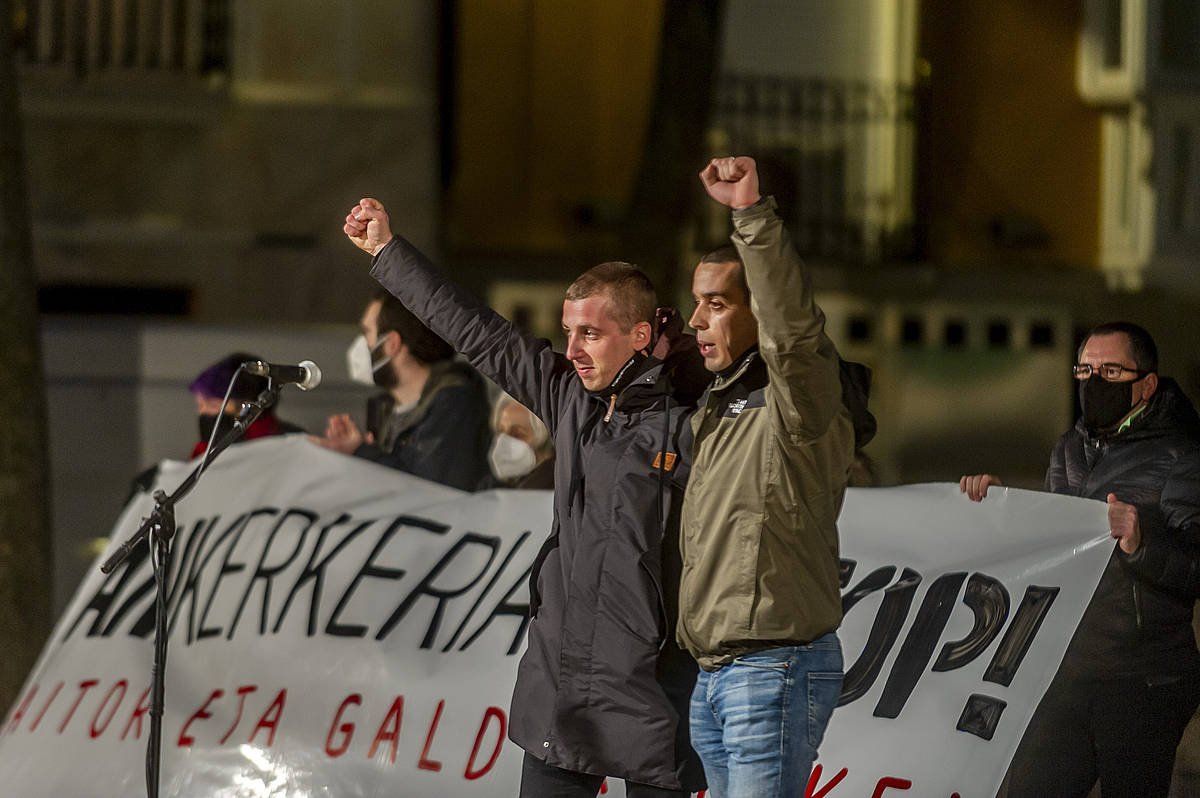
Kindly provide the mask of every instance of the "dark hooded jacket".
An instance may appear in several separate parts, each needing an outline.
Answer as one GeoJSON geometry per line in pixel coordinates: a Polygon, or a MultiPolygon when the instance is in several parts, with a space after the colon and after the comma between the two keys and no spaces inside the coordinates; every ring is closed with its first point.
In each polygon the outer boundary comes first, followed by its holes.
{"type": "Polygon", "coordinates": [[[1054,451],[1046,478],[1047,491],[1105,501],[1111,492],[1120,500],[1137,506],[1143,543],[1129,557],[1116,547],[1063,661],[1061,672],[1075,678],[1145,677],[1151,681],[1200,670],[1200,661],[1191,624],[1193,604],[1200,595],[1200,416],[1174,380],[1164,377],[1146,409],[1123,431],[1102,437],[1089,434],[1081,420],[1061,438],[1054,451]]]}
{"type": "Polygon", "coordinates": [[[373,397],[368,403],[368,429],[378,443],[364,444],[355,451],[355,456],[460,490],[474,490],[488,473],[487,455],[491,437],[486,387],[481,377],[465,364],[449,360],[434,364],[416,406],[402,413],[394,412],[395,400],[389,392],[373,397]]]}
{"type": "Polygon", "coordinates": [[[703,786],[703,772],[687,735],[688,702],[696,676],[696,664],[673,643],[679,573],[677,528],[687,464],[679,443],[688,413],[704,387],[688,377],[704,373],[696,347],[660,347],[666,358],[634,357],[606,392],[586,391],[570,362],[545,340],[534,339],[443,278],[413,246],[398,236],[376,256],[371,274],[425,324],[547,424],[557,447],[553,528],[531,570],[528,647],[520,663],[510,712],[509,737],[531,755],[561,769],[622,778],[665,788],[694,790],[703,786]]]}

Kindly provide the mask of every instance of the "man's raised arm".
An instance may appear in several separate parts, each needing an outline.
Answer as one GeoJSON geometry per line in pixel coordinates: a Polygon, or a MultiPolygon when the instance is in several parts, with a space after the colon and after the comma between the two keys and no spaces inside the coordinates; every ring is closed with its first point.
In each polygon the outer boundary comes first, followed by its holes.
{"type": "Polygon", "coordinates": [[[370,274],[427,326],[468,359],[473,366],[545,421],[552,431],[557,427],[557,394],[560,384],[574,372],[568,360],[553,351],[548,341],[523,334],[512,324],[468,292],[445,278],[422,253],[401,236],[393,236],[387,211],[376,199],[364,198],[345,218],[344,231],[353,243],[374,258],[370,274]]]}
{"type": "Polygon", "coordinates": [[[752,310],[757,320],[760,352],[769,372],[770,394],[778,406],[781,422],[788,433],[808,440],[823,434],[843,403],[837,350],[824,331],[824,315],[814,300],[811,281],[776,211],[774,199],[760,196],[756,163],[749,157],[713,159],[699,175],[711,197],[731,208],[735,231],[731,238],[743,261],[752,310]]]}

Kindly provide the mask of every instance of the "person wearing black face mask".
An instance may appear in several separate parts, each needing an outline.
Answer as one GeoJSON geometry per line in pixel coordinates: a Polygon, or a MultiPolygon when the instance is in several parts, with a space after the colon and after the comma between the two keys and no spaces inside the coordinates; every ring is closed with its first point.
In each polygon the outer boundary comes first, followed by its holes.
{"type": "MultiPolygon", "coordinates": [[[[226,392],[239,366],[247,361],[260,360],[259,356],[238,352],[225,357],[203,370],[189,386],[197,408],[199,438],[192,450],[191,457],[195,458],[205,452],[212,434],[222,413],[230,417],[221,423],[223,429],[240,410],[242,403],[256,399],[268,386],[268,379],[243,372],[238,373],[229,395],[229,402],[224,402],[226,392]]],[[[302,428],[277,418],[276,405],[266,410],[247,430],[242,441],[277,435],[304,432],[302,428]]]]}
{"type": "MultiPolygon", "coordinates": [[[[213,432],[223,414],[227,416],[220,424],[223,431],[241,409],[242,403],[256,399],[268,386],[267,378],[236,371],[242,363],[262,359],[255,355],[236,351],[206,367],[188,386],[196,407],[198,437],[190,452],[190,458],[198,457],[206,451],[213,432]],[[230,383],[236,373],[237,377],[231,389],[230,383]],[[229,400],[224,401],[229,388],[229,400]]],[[[301,427],[278,418],[275,405],[261,414],[247,430],[240,442],[270,436],[305,432],[301,427]]],[[[155,465],[140,473],[132,482],[129,499],[150,489],[157,478],[159,466],[155,465]]]]}
{"type": "MultiPolygon", "coordinates": [[[[1200,416],[1174,380],[1158,375],[1157,349],[1149,333],[1137,325],[1117,321],[1093,328],[1081,347],[1073,370],[1082,410],[1081,419],[1058,441],[1045,480],[1049,491],[1107,502],[1110,533],[1118,543],[1056,675],[1029,725],[1008,773],[1009,796],[1086,795],[1098,779],[1104,797],[1168,795],[1177,744],[1200,701],[1200,660],[1191,623],[1194,600],[1200,597],[1200,416]]],[[[990,486],[1002,484],[994,475],[963,476],[959,487],[975,502],[984,499],[990,486]]]]}

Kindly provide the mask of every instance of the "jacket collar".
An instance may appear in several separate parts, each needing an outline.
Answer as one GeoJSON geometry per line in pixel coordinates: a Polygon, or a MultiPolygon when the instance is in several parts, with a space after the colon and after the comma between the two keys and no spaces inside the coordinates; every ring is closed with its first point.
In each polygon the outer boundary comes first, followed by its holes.
{"type": "Polygon", "coordinates": [[[669,380],[664,373],[664,364],[656,358],[636,353],[622,368],[615,379],[607,388],[587,392],[590,397],[608,408],[607,420],[616,408],[628,411],[652,406],[665,394],[670,394],[669,380]]]}
{"type": "Polygon", "coordinates": [[[753,365],[760,360],[759,346],[755,344],[742,354],[725,369],[717,374],[711,388],[713,393],[720,393],[739,381],[748,373],[753,365]]]}

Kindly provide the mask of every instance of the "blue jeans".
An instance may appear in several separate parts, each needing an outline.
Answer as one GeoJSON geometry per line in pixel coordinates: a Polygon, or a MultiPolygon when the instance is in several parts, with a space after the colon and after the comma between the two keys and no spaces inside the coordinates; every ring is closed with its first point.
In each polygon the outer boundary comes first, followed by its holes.
{"type": "Polygon", "coordinates": [[[843,658],[837,633],[829,633],[807,645],[768,649],[748,654],[713,672],[700,671],[690,705],[690,729],[692,745],[701,758],[712,798],[786,798],[803,796],[817,750],[840,695],[843,676],[843,658]]]}

